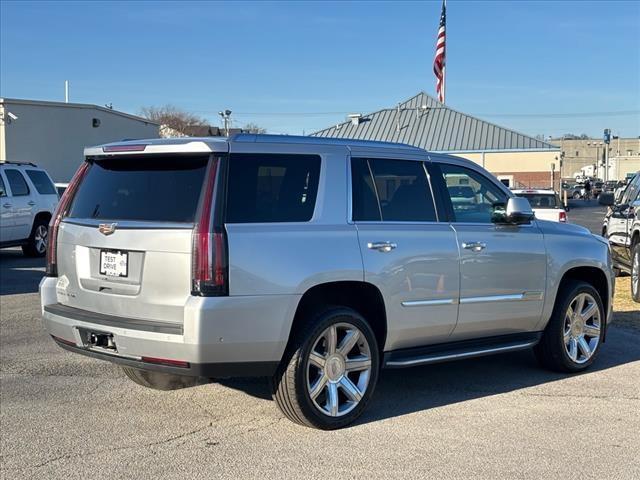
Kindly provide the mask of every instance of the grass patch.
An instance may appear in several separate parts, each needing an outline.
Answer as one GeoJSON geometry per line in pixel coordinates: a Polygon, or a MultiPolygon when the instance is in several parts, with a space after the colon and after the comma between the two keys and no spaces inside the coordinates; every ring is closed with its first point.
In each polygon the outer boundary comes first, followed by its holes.
{"type": "Polygon", "coordinates": [[[631,297],[630,276],[618,277],[616,280],[616,293],[614,299],[614,316],[613,320],[614,324],[640,331],[640,304],[633,301],[631,297]]]}

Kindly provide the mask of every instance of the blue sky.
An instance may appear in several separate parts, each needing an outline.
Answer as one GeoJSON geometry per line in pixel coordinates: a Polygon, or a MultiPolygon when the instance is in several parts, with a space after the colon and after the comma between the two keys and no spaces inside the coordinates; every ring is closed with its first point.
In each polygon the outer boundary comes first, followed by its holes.
{"type": "MultiPolygon", "coordinates": [[[[422,90],[434,96],[433,55],[441,2],[86,2],[17,2],[1,0],[0,7],[0,96],[62,101],[64,79],[71,81],[71,101],[98,104],[113,103],[114,108],[136,114],[142,106],[172,104],[196,113],[219,125],[218,110],[231,108],[235,127],[254,121],[274,133],[307,133],[343,121],[347,112],[368,112],[390,107],[422,90]]],[[[562,2],[448,1],[447,43],[447,103],[456,109],[529,134],[558,135],[569,132],[599,135],[606,126],[622,136],[640,136],[640,1],[562,2]]]]}

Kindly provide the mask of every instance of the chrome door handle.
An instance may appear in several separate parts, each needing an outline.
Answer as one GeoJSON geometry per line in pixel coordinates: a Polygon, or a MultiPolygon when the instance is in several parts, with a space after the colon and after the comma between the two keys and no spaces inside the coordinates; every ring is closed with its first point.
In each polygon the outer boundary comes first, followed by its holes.
{"type": "Polygon", "coordinates": [[[396,248],[397,248],[397,244],[392,242],[386,241],[384,242],[369,242],[367,245],[368,248],[372,250],[377,250],[380,252],[387,253],[396,248]]]}
{"type": "Polygon", "coordinates": [[[2,205],[4,206],[2,207],[7,208],[11,208],[12,205],[10,203],[6,203],[2,205]]]}
{"type": "Polygon", "coordinates": [[[28,205],[33,206],[37,203],[34,201],[30,201],[29,200],[28,205]]]}
{"type": "Polygon", "coordinates": [[[486,247],[486,243],[482,242],[465,242],[463,243],[462,244],[462,248],[465,249],[471,250],[475,252],[483,251],[486,247]]]}

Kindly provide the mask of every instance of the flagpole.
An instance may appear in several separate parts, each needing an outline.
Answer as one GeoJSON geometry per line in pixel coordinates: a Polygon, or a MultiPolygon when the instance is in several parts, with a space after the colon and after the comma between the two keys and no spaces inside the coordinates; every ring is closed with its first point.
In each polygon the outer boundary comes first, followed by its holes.
{"type": "MultiPolygon", "coordinates": [[[[442,82],[442,103],[445,104],[446,102],[446,64],[447,60],[446,51],[446,43],[445,41],[444,52],[444,62],[442,72],[443,79],[442,82]]],[[[444,7],[446,12],[446,0],[443,0],[444,7]]]]}

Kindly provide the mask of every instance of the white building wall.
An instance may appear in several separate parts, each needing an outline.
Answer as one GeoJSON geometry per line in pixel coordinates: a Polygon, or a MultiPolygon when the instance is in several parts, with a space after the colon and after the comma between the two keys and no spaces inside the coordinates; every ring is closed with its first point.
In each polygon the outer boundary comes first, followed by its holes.
{"type": "Polygon", "coordinates": [[[52,102],[38,102],[3,99],[4,110],[0,124],[0,143],[0,160],[31,162],[46,169],[55,182],[68,182],[82,161],[84,147],[127,139],[157,138],[159,127],[142,119],[95,106],[76,104],[64,104],[52,102]],[[12,121],[8,116],[9,111],[18,118],[12,121]],[[92,126],[95,117],[100,123],[98,127],[92,126]]]}

